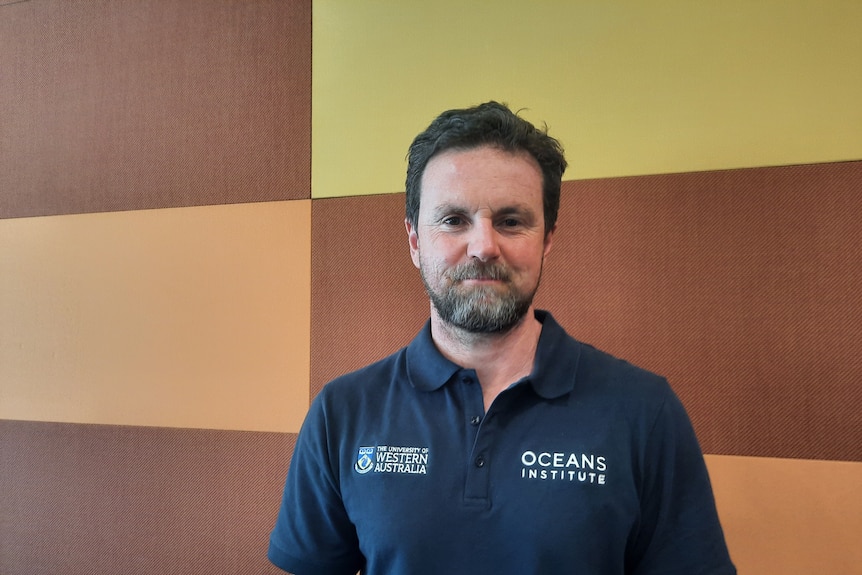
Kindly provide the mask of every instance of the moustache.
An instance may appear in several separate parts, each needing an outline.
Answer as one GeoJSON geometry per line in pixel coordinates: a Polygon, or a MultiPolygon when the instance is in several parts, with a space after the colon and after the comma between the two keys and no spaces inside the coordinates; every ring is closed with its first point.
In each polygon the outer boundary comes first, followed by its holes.
{"type": "Polygon", "coordinates": [[[509,281],[510,277],[509,271],[505,266],[498,264],[468,263],[456,267],[448,274],[451,280],[456,282],[460,281],[477,279],[482,280],[509,281]]]}

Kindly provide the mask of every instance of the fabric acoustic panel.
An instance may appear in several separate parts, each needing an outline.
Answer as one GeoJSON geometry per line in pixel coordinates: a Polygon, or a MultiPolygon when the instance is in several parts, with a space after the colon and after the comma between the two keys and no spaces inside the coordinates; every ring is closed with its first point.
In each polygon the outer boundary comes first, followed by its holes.
{"type": "Polygon", "coordinates": [[[71,575],[100,573],[151,574],[231,573],[242,574],[281,573],[265,559],[268,537],[277,512],[288,462],[295,440],[295,434],[242,432],[12,421],[0,420],[0,506],[2,533],[0,540],[0,574],[66,573],[71,575]]]}
{"type": "Polygon", "coordinates": [[[178,0],[113,0],[109,2],[72,2],[47,0],[13,3],[0,8],[0,218],[310,198],[311,94],[311,1],[221,2],[189,2],[178,0]]]}
{"type": "Polygon", "coordinates": [[[0,418],[81,423],[283,432],[298,432],[308,406],[309,353],[311,200],[302,200],[172,208],[0,220],[0,418]]]}
{"type": "Polygon", "coordinates": [[[405,156],[408,144],[440,111],[495,99],[509,104],[538,126],[547,122],[552,135],[563,142],[571,163],[566,178],[579,180],[624,176],[862,160],[862,3],[850,1],[728,2],[584,0],[552,1],[497,0],[493,3],[438,0],[431,2],[324,0],[313,4],[312,193],[315,198],[403,191],[405,163],[391,161],[405,156]]]}
{"type": "MultiPolygon", "coordinates": [[[[862,377],[862,267],[859,262],[862,251],[862,162],[838,163],[564,182],[558,228],[537,300],[538,307],[549,309],[574,336],[668,377],[688,409],[705,451],[712,454],[853,461],[862,461],[862,392],[857,384],[862,377]]],[[[333,377],[400,348],[421,328],[429,306],[409,256],[403,223],[403,194],[313,201],[312,212],[312,281],[311,380],[312,395],[333,377]]]]}
{"type": "MultiPolygon", "coordinates": [[[[255,574],[280,572],[265,559],[268,536],[279,504],[283,480],[297,436],[292,434],[51,423],[0,420],[0,507],[3,535],[0,539],[0,572],[5,575],[38,573],[91,574],[214,573],[255,574]]],[[[814,573],[853,573],[862,560],[862,550],[854,541],[862,526],[862,513],[856,493],[862,474],[862,463],[790,460],[727,456],[706,456],[730,550],[741,573],[799,575],[814,573]]]]}
{"type": "Polygon", "coordinates": [[[730,553],[741,575],[765,575],[858,574],[862,565],[862,547],[858,543],[858,536],[862,531],[862,500],[858,495],[862,480],[862,463],[856,462],[706,455],[706,459],[721,520],[730,553]]]}

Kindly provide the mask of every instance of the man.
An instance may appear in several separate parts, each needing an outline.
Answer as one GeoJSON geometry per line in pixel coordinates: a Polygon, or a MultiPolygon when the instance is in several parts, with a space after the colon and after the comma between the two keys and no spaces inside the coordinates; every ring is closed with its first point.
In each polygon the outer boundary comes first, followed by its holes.
{"type": "Polygon", "coordinates": [[[330,382],[314,401],[299,436],[287,478],[282,506],[270,540],[269,557],[278,567],[299,575],[368,573],[416,575],[489,574],[632,574],[723,575],[736,573],[726,549],[702,455],[685,411],[665,380],[570,338],[548,313],[532,307],[545,259],[552,247],[565,160],[558,142],[499,104],[492,102],[473,108],[442,113],[411,145],[408,162],[406,231],[411,255],[431,300],[431,319],[410,345],[384,360],[330,382]]]}

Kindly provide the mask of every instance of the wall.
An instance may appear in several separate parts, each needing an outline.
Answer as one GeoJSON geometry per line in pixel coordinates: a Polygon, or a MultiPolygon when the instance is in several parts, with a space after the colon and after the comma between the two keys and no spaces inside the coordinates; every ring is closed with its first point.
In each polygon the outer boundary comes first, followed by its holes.
{"type": "Polygon", "coordinates": [[[495,98],[509,103],[562,139],[572,164],[565,181],[560,227],[539,298],[575,336],[667,375],[690,411],[707,457],[732,554],[742,573],[859,573],[862,462],[860,311],[862,171],[862,7],[850,2],[737,2],[711,6],[682,2],[558,2],[482,4],[323,1],[259,2],[127,1],[79,4],[34,0],[0,4],[0,468],[0,572],[273,572],[263,556],[289,456],[309,399],[330,377],[392,351],[416,333],[428,311],[403,236],[403,158],[410,140],[440,110],[495,98]]]}
{"type": "Polygon", "coordinates": [[[0,573],[276,573],[264,555],[293,443],[309,402],[311,51],[311,2],[113,1],[76,3],[37,0],[0,5],[0,331],[0,573]]]}

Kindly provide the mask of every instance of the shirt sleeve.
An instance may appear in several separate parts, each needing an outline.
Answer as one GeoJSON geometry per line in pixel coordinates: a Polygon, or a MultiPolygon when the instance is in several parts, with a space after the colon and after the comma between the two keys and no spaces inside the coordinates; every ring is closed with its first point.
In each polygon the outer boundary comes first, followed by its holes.
{"type": "Polygon", "coordinates": [[[297,575],[353,575],[358,572],[363,562],[355,529],[348,516],[341,499],[337,469],[333,469],[333,462],[338,463],[335,449],[330,449],[325,410],[321,395],[316,398],[302,427],[294,450],[286,480],[282,502],[270,540],[268,559],[281,569],[297,575]]]}
{"type": "Polygon", "coordinates": [[[660,409],[648,439],[641,463],[642,474],[640,487],[641,515],[627,555],[627,572],[636,575],[731,575],[737,573],[729,556],[716,508],[708,473],[700,447],[689,419],[679,399],[668,387],[666,398],[660,409]]]}

